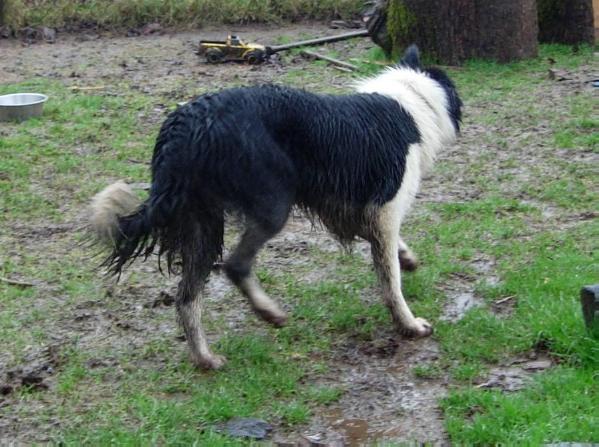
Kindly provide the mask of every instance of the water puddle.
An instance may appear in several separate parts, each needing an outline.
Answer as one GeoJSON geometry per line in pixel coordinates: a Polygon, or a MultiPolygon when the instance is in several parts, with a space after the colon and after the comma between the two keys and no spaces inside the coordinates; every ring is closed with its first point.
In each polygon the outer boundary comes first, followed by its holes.
{"type": "Polygon", "coordinates": [[[445,321],[456,322],[463,318],[466,313],[471,309],[475,307],[483,305],[483,300],[477,297],[471,292],[457,292],[455,291],[450,294],[448,293],[446,302],[444,307],[443,316],[440,318],[445,321]]]}
{"type": "Polygon", "coordinates": [[[329,414],[325,415],[325,418],[332,429],[340,435],[346,445],[350,447],[364,445],[368,440],[372,440],[377,434],[377,432],[371,429],[367,420],[355,418],[345,418],[341,409],[333,409],[329,414]]]}
{"type": "Polygon", "coordinates": [[[470,267],[476,272],[475,274],[465,273],[455,273],[442,288],[447,297],[443,312],[441,319],[445,321],[456,322],[463,318],[466,313],[472,308],[484,305],[484,300],[474,293],[474,288],[477,282],[483,282],[490,286],[495,286],[500,283],[500,278],[494,274],[495,268],[495,261],[481,254],[477,257],[471,260],[470,267]]]}
{"type": "Polygon", "coordinates": [[[320,381],[336,384],[345,390],[344,395],[335,408],[329,408],[316,416],[303,436],[314,445],[333,446],[364,446],[387,442],[402,443],[442,443],[447,441],[441,412],[437,401],[447,393],[443,380],[422,380],[415,377],[411,370],[416,366],[436,361],[439,357],[439,349],[435,341],[429,338],[417,340],[399,339],[395,350],[376,350],[347,345],[347,355],[340,358],[327,377],[319,377],[320,381]]]}
{"type": "Polygon", "coordinates": [[[482,255],[472,260],[471,265],[473,269],[477,272],[479,276],[477,279],[481,280],[491,286],[495,286],[500,282],[500,278],[495,274],[495,261],[482,255]]]}

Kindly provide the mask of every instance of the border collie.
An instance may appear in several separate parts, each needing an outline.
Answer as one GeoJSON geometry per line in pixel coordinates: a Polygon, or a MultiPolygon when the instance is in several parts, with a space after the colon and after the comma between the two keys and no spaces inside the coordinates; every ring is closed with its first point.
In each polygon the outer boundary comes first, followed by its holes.
{"type": "Polygon", "coordinates": [[[274,85],[230,89],[201,96],[169,114],[158,135],[151,164],[152,182],[149,197],[141,204],[125,182],[113,183],[93,198],[89,222],[97,238],[108,243],[112,251],[104,263],[115,275],[138,256],[147,257],[156,251],[165,258],[169,273],[174,267],[181,276],[176,301],[178,315],[187,337],[192,362],[203,369],[220,368],[226,360],[210,350],[201,323],[201,290],[212,268],[222,254],[225,217],[232,213],[243,216],[244,230],[237,246],[223,265],[228,277],[248,299],[255,312],[265,321],[281,327],[286,321],[286,314],[263,290],[252,271],[253,260],[263,245],[283,228],[294,205],[318,219],[344,244],[360,237],[370,242],[374,265],[382,286],[383,298],[400,333],[418,337],[431,335],[432,327],[426,320],[414,317],[401,292],[400,267],[407,271],[416,268],[416,258],[400,236],[400,225],[416,195],[422,175],[430,168],[439,149],[453,143],[459,130],[462,104],[451,80],[439,69],[421,69],[417,47],[411,46],[397,66],[387,68],[381,75],[359,82],[356,93],[345,95],[325,95],[274,85]]]}

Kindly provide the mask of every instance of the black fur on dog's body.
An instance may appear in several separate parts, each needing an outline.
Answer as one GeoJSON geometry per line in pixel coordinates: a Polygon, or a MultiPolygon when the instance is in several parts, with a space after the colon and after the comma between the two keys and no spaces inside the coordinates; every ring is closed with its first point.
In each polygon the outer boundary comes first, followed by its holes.
{"type": "MultiPolygon", "coordinates": [[[[394,96],[368,92],[342,96],[318,95],[286,87],[262,86],[226,90],[219,93],[204,95],[171,113],[160,130],[152,161],[152,185],[148,199],[130,214],[112,216],[116,230],[109,230],[114,248],[106,263],[116,273],[139,255],[149,256],[157,246],[166,259],[169,272],[177,259],[182,264],[182,278],[177,299],[178,309],[190,346],[193,360],[202,367],[219,367],[223,360],[209,351],[199,320],[201,311],[197,297],[214,262],[222,255],[224,220],[229,212],[245,217],[246,227],[239,244],[225,264],[225,272],[250,300],[255,310],[265,319],[276,324],[284,324],[285,314],[264,293],[251,273],[253,259],[264,243],[282,229],[293,206],[298,206],[319,219],[344,243],[359,236],[372,242],[375,262],[387,294],[386,298],[398,326],[417,335],[430,334],[430,326],[416,321],[409,311],[393,302],[397,291],[395,268],[389,264],[390,228],[399,228],[391,213],[406,176],[408,153],[429,144],[431,130],[422,134],[416,121],[421,106],[424,114],[432,99],[421,96],[422,100],[411,114],[394,96]]],[[[447,91],[446,112],[457,133],[461,105],[450,80],[438,71],[427,75],[447,91]]],[[[95,199],[96,210],[103,208],[110,215],[108,200],[118,201],[115,191],[106,191],[95,199]]],[[[406,57],[406,65],[415,63],[406,57]]],[[[119,193],[129,194],[120,186],[119,193]]]]}
{"type": "MultiPolygon", "coordinates": [[[[395,100],[376,94],[360,94],[344,96],[317,95],[284,87],[262,86],[233,89],[202,96],[172,113],[161,127],[152,161],[152,186],[149,197],[137,214],[121,219],[120,228],[124,236],[110,261],[116,273],[137,254],[150,254],[156,242],[167,256],[169,268],[174,255],[180,254],[181,244],[189,230],[191,216],[205,229],[221,226],[225,212],[241,212],[246,218],[274,232],[278,231],[294,204],[319,217],[340,240],[349,242],[364,231],[367,206],[379,206],[392,199],[402,182],[408,145],[419,142],[419,133],[411,116],[395,100]],[[148,248],[140,250],[147,240],[148,248]]],[[[211,259],[221,253],[222,237],[211,232],[211,259]]]]}

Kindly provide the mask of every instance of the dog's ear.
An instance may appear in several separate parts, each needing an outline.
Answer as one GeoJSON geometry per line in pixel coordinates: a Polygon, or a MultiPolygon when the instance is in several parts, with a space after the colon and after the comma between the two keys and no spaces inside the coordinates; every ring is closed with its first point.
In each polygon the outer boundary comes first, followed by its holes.
{"type": "Polygon", "coordinates": [[[408,47],[398,65],[400,66],[407,67],[417,70],[421,68],[420,59],[420,53],[418,47],[413,44],[408,47]]]}

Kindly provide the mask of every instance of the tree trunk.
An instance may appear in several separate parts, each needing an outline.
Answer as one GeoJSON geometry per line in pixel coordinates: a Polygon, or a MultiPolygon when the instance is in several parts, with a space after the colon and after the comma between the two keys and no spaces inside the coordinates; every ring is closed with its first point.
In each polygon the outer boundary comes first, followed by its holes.
{"type": "Polygon", "coordinates": [[[397,55],[409,44],[416,43],[424,52],[438,62],[448,64],[458,64],[469,58],[487,58],[503,62],[511,60],[536,56],[538,47],[537,42],[538,26],[536,4],[536,0],[389,0],[385,9],[386,17],[386,26],[391,42],[391,53],[397,55]]]}
{"type": "Polygon", "coordinates": [[[479,40],[478,56],[495,59],[502,62],[517,59],[522,59],[536,56],[538,48],[538,28],[536,0],[477,0],[477,24],[479,40]]]}
{"type": "Polygon", "coordinates": [[[539,40],[542,42],[556,42],[570,44],[586,42],[590,43],[594,43],[594,29],[593,0],[538,0],[539,40]]]}

